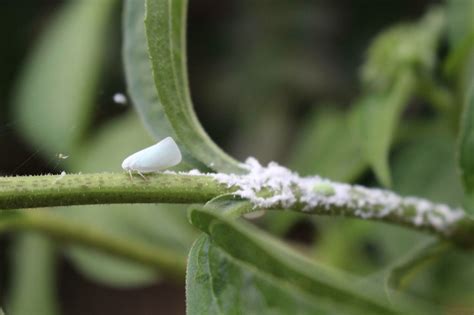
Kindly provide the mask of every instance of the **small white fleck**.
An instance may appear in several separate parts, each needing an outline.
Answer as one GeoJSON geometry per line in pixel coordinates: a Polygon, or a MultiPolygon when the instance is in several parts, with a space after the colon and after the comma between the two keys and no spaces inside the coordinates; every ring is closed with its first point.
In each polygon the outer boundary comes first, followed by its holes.
{"type": "Polygon", "coordinates": [[[125,95],[121,93],[117,93],[113,95],[113,100],[116,104],[125,105],[127,104],[127,99],[125,95]]]}
{"type": "Polygon", "coordinates": [[[69,156],[62,153],[58,153],[57,156],[59,159],[67,159],[69,156]]]}

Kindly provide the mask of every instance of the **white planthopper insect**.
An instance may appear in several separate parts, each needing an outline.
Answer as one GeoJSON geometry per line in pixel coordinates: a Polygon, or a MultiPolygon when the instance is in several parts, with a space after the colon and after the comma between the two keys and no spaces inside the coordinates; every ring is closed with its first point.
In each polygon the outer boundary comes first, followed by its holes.
{"type": "Polygon", "coordinates": [[[182,156],[179,148],[172,137],[167,137],[156,144],[139,151],[126,158],[122,163],[122,168],[132,176],[132,171],[136,171],[141,176],[145,178],[143,174],[155,172],[169,168],[180,163],[182,159],[182,156]]]}

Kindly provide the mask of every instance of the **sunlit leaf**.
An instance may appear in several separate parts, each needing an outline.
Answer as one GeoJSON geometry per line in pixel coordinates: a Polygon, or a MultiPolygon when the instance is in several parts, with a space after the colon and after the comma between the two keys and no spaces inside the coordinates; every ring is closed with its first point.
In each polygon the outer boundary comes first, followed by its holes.
{"type": "MultiPolygon", "coordinates": [[[[211,169],[228,172],[243,172],[242,166],[226,154],[211,140],[202,127],[193,109],[188,84],[186,61],[185,27],[187,10],[187,0],[146,0],[146,12],[145,25],[147,42],[156,89],[158,93],[159,102],[163,107],[167,117],[178,139],[193,156],[211,169]]],[[[154,125],[155,121],[150,121],[149,125],[154,125]]]]}
{"type": "MultiPolygon", "coordinates": [[[[399,312],[385,303],[383,298],[369,287],[359,288],[353,285],[355,279],[346,274],[341,274],[306,259],[257,229],[241,222],[231,221],[220,216],[216,213],[200,209],[193,209],[190,214],[190,221],[208,235],[196,242],[190,256],[187,277],[187,306],[188,314],[212,314],[248,312],[256,314],[274,312],[278,306],[284,307],[278,302],[283,298],[282,293],[286,292],[286,298],[284,302],[297,313],[306,314],[315,314],[317,309],[326,309],[330,307],[335,314],[345,313],[356,314],[395,314],[399,312]],[[290,293],[295,292],[297,296],[290,293]]],[[[403,310],[403,305],[399,303],[397,307],[403,310]]]]}
{"type": "Polygon", "coordinates": [[[71,153],[81,138],[90,120],[90,114],[94,104],[95,92],[103,62],[103,56],[104,50],[107,46],[107,32],[110,14],[116,1],[112,0],[103,0],[99,1],[68,1],[56,14],[34,48],[21,76],[16,93],[13,107],[20,131],[27,140],[44,154],[71,153]]]}

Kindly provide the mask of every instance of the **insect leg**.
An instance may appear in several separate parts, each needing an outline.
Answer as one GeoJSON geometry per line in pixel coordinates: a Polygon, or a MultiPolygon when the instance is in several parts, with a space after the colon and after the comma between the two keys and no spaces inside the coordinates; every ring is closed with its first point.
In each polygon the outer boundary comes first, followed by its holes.
{"type": "Polygon", "coordinates": [[[148,181],[148,179],[139,171],[136,172],[146,181],[148,181]]]}

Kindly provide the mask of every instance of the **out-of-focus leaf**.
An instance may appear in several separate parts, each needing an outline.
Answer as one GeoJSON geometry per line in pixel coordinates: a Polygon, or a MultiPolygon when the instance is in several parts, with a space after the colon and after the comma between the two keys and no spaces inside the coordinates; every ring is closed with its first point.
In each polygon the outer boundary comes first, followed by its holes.
{"type": "Polygon", "coordinates": [[[448,36],[450,43],[453,48],[457,46],[471,36],[474,32],[474,1],[447,0],[447,18],[448,36]]]}
{"type": "Polygon", "coordinates": [[[128,91],[142,120],[155,139],[162,139],[170,135],[177,140],[183,155],[183,162],[180,164],[182,169],[185,163],[202,169],[203,166],[190,155],[179,142],[179,140],[170,124],[163,107],[160,102],[154,81],[147,45],[144,21],[145,13],[145,4],[143,0],[127,0],[124,5],[123,28],[123,59],[125,70],[128,91]]]}
{"type": "Polygon", "coordinates": [[[402,112],[406,105],[414,89],[414,78],[408,71],[404,76],[400,77],[388,91],[381,93],[375,93],[369,94],[361,99],[357,105],[358,109],[356,115],[358,116],[357,123],[362,150],[367,160],[374,170],[378,178],[383,185],[387,186],[391,186],[391,178],[388,159],[391,144],[393,136],[402,112]]]}
{"type": "MultiPolygon", "coordinates": [[[[188,84],[186,58],[185,32],[187,8],[187,0],[146,0],[146,9],[145,26],[149,55],[150,55],[155,84],[160,103],[163,107],[167,117],[178,139],[193,156],[211,169],[227,172],[244,172],[240,164],[225,153],[212,141],[201,126],[193,109],[188,84]]],[[[156,124],[151,120],[150,125],[156,124]]],[[[145,117],[149,117],[148,113],[145,117]]]]}
{"type": "Polygon", "coordinates": [[[362,156],[353,132],[350,119],[345,113],[332,109],[327,110],[317,110],[308,121],[298,136],[290,158],[290,164],[291,168],[297,171],[302,175],[319,174],[317,175],[339,181],[348,182],[353,181],[364,169],[366,165],[366,161],[362,156]]]}
{"type": "MultiPolygon", "coordinates": [[[[190,213],[190,222],[209,235],[196,242],[191,253],[187,275],[187,309],[189,314],[251,313],[255,314],[276,312],[280,306],[287,305],[295,312],[303,314],[314,314],[319,309],[329,309],[336,314],[395,314],[401,312],[385,304],[383,298],[368,287],[360,288],[354,286],[354,279],[348,275],[339,273],[305,259],[262,232],[249,225],[224,218],[215,213],[200,209],[193,209],[190,213]],[[286,295],[283,305],[279,302],[283,292],[294,292],[298,295],[286,295]]],[[[398,309],[404,309],[403,304],[397,304],[398,309]]]]}
{"type": "MultiPolygon", "coordinates": [[[[464,109],[462,117],[462,121],[459,139],[459,164],[465,191],[467,197],[468,207],[470,211],[474,211],[474,86],[472,86],[468,96],[464,105],[464,109]]],[[[470,81],[474,84],[474,79],[470,81]]]]}
{"type": "Polygon", "coordinates": [[[447,75],[456,79],[458,84],[460,99],[464,102],[465,95],[470,88],[469,84],[474,71],[474,59],[473,55],[474,43],[474,1],[469,1],[447,0],[447,7],[448,31],[448,37],[451,48],[444,65],[444,71],[447,75]]]}
{"type": "MultiPolygon", "coordinates": [[[[61,213],[74,220],[80,221],[107,232],[111,235],[173,250],[180,254],[185,256],[195,236],[193,229],[186,221],[184,206],[170,205],[107,205],[105,206],[92,206],[61,210],[61,213]]],[[[74,170],[83,172],[116,171],[120,169],[120,163],[127,155],[151,144],[152,142],[134,112],[117,119],[104,126],[100,133],[85,147],[81,153],[82,160],[74,166],[74,170]]],[[[68,252],[76,265],[88,276],[98,281],[115,286],[139,286],[156,281],[159,271],[150,268],[101,253],[82,248],[74,248],[68,252]]],[[[133,180],[142,180],[140,177],[133,180]]],[[[124,177],[129,175],[124,172],[124,177]]]]}
{"type": "MultiPolygon", "coordinates": [[[[102,207],[82,207],[62,210],[62,215],[67,215],[69,219],[86,224],[118,239],[123,239],[141,243],[155,247],[158,252],[161,248],[175,252],[184,258],[193,240],[193,235],[186,224],[184,212],[179,207],[163,205],[159,207],[150,207],[140,206],[134,207],[123,205],[109,205],[102,207]]],[[[67,252],[76,267],[90,279],[115,287],[138,287],[156,282],[161,276],[166,277],[166,273],[162,276],[159,269],[146,266],[90,249],[82,247],[70,247],[67,252]]]]}
{"type": "Polygon", "coordinates": [[[435,63],[438,44],[445,26],[444,12],[439,8],[433,8],[419,22],[402,24],[395,26],[379,35],[369,49],[367,59],[362,69],[362,78],[365,84],[365,95],[359,102],[359,134],[364,154],[382,184],[390,187],[391,181],[388,158],[392,138],[403,110],[407,104],[411,95],[415,92],[420,79],[433,72],[435,63]]]}
{"type": "Polygon", "coordinates": [[[404,77],[407,71],[423,73],[429,73],[434,70],[437,53],[437,48],[445,27],[445,15],[443,10],[438,7],[434,7],[426,13],[424,17],[418,22],[395,25],[377,36],[369,48],[366,61],[362,68],[362,78],[367,88],[383,91],[391,87],[395,82],[400,80],[400,76],[404,77]]]}
{"type": "Polygon", "coordinates": [[[390,289],[401,290],[407,285],[410,280],[418,271],[431,262],[445,253],[450,246],[449,243],[435,239],[423,244],[421,248],[417,248],[414,252],[408,255],[391,267],[386,282],[387,285],[390,289]]]}
{"type": "Polygon", "coordinates": [[[449,129],[436,123],[432,124],[423,128],[416,129],[416,134],[413,134],[405,143],[400,145],[400,148],[393,160],[393,186],[394,190],[403,195],[407,195],[423,197],[434,201],[447,203],[453,206],[460,206],[463,195],[462,185],[458,173],[455,157],[455,140],[449,129]]]}
{"type": "Polygon", "coordinates": [[[18,236],[13,247],[12,258],[12,264],[13,270],[11,282],[12,286],[9,297],[7,310],[9,314],[19,315],[42,314],[46,314],[50,315],[59,314],[59,306],[57,305],[56,292],[55,262],[56,260],[54,247],[50,241],[40,235],[31,233],[25,233],[18,236]]]}
{"type": "Polygon", "coordinates": [[[100,1],[68,1],[57,13],[34,49],[21,77],[14,101],[15,116],[18,121],[19,127],[25,138],[37,148],[47,154],[63,153],[67,155],[71,153],[80,139],[89,121],[95,93],[94,89],[97,84],[102,64],[102,53],[107,44],[106,33],[111,10],[116,2],[112,0],[102,0],[100,1]]]}
{"type": "Polygon", "coordinates": [[[352,273],[365,276],[387,266],[399,257],[399,254],[410,250],[419,243],[425,241],[426,235],[396,226],[375,223],[366,221],[328,218],[329,219],[318,218],[320,228],[321,226],[320,236],[314,250],[315,259],[322,262],[352,273]]]}

